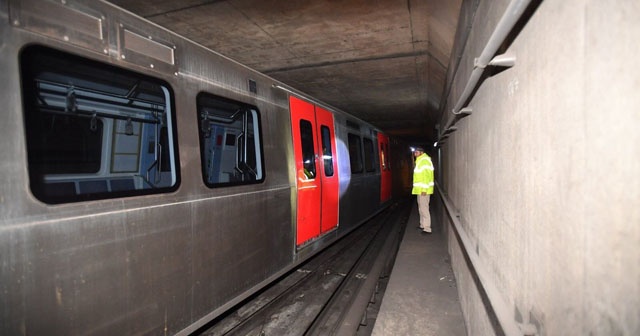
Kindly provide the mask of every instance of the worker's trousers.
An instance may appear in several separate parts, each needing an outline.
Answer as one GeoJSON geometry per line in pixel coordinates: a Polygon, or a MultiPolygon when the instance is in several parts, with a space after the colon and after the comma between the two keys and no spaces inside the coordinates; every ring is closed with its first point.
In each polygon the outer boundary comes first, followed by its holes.
{"type": "Polygon", "coordinates": [[[431,220],[430,216],[429,209],[430,194],[423,196],[421,195],[417,195],[418,208],[420,217],[420,227],[423,231],[427,232],[431,232],[431,220]]]}

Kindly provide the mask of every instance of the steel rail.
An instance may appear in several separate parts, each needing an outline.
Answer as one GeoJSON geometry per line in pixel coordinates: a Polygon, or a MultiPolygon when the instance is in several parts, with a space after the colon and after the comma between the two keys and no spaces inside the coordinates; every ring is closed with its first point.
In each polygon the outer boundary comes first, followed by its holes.
{"type": "Polygon", "coordinates": [[[401,224],[406,222],[406,214],[410,209],[409,202],[396,203],[397,208],[391,210],[383,220],[383,224],[351,269],[318,316],[314,322],[308,329],[305,335],[310,336],[322,335],[347,336],[355,335],[368,307],[381,275],[389,265],[389,260],[395,256],[394,249],[397,250],[404,228],[401,224]]]}
{"type": "Polygon", "coordinates": [[[248,332],[254,332],[257,325],[263,325],[264,331],[268,333],[278,332],[292,335],[297,333],[302,334],[310,327],[327,306],[331,296],[335,296],[335,290],[339,290],[340,284],[353,277],[352,271],[374,238],[384,226],[391,211],[384,211],[371,218],[371,225],[363,225],[338,241],[327,249],[310,260],[297,270],[284,277],[247,302],[196,331],[196,335],[242,335],[248,332]],[[283,323],[270,324],[267,320],[279,319],[279,316],[285,319],[294,319],[283,323]],[[304,306],[298,306],[301,301],[309,301],[309,311],[305,310],[304,306]],[[302,313],[298,314],[288,310],[292,307],[298,307],[302,313]],[[307,313],[317,309],[317,315],[307,316],[307,313]],[[324,299],[315,299],[314,296],[325,297],[324,299]],[[286,330],[281,328],[287,324],[286,330]],[[328,287],[334,287],[331,291],[328,287]]]}

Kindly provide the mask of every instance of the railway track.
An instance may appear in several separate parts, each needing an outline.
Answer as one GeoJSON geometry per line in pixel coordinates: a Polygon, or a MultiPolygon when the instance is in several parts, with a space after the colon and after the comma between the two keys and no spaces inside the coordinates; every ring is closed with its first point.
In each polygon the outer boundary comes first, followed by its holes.
{"type": "Polygon", "coordinates": [[[410,209],[410,203],[405,200],[394,204],[348,235],[335,243],[287,275],[199,330],[194,335],[204,336],[239,335],[270,336],[297,335],[356,335],[358,328],[366,313],[367,307],[375,296],[379,278],[388,275],[394,259],[410,209]]]}

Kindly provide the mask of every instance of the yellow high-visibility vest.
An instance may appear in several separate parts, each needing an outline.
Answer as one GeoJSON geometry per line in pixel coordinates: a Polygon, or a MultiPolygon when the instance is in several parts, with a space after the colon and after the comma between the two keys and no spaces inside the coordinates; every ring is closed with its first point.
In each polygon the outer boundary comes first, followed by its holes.
{"type": "Polygon", "coordinates": [[[426,192],[428,194],[433,194],[434,188],[434,167],[431,159],[425,152],[416,158],[413,179],[413,183],[412,194],[417,195],[421,194],[422,192],[426,192]]]}

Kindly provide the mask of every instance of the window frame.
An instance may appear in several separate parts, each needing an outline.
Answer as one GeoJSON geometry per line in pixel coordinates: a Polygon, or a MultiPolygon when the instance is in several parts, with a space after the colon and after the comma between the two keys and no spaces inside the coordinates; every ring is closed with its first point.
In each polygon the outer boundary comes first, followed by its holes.
{"type": "Polygon", "coordinates": [[[360,174],[364,172],[364,167],[362,155],[362,140],[360,135],[353,133],[347,133],[348,141],[348,147],[350,167],[351,174],[360,174]],[[354,146],[357,146],[357,150],[353,148],[354,144],[352,144],[352,141],[357,141],[354,146]]]}
{"type": "MultiPolygon", "coordinates": [[[[260,110],[256,106],[236,100],[204,91],[200,91],[196,98],[196,110],[200,158],[201,164],[201,177],[204,184],[211,189],[263,183],[266,178],[266,171],[264,162],[263,135],[260,110]],[[209,178],[205,164],[207,160],[205,153],[206,141],[203,136],[205,132],[203,129],[203,106],[202,101],[207,99],[220,105],[235,106],[239,109],[243,109],[244,115],[253,114],[252,122],[258,124],[253,126],[258,132],[258,137],[253,136],[254,150],[254,157],[257,170],[256,175],[259,173],[259,177],[253,180],[239,181],[231,181],[231,176],[229,181],[217,182],[209,182],[209,178]]],[[[225,147],[229,145],[231,133],[222,134],[225,147]]],[[[235,138],[235,140],[231,146],[236,147],[236,161],[239,155],[237,151],[240,144],[239,138],[235,138]]],[[[222,173],[218,169],[217,174],[222,173]]],[[[206,107],[213,108],[211,105],[206,107]]]]}
{"type": "MultiPolygon", "coordinates": [[[[41,45],[35,43],[20,50],[19,59],[24,127],[30,192],[41,202],[52,205],[176,192],[181,183],[174,90],[169,83],[161,79],[102,61],[41,45]],[[115,129],[124,116],[118,101],[124,99],[116,91],[123,89],[124,81],[135,82],[158,89],[155,97],[162,98],[163,117],[156,124],[164,122],[171,132],[167,138],[170,144],[168,161],[172,169],[167,176],[169,185],[155,187],[140,174],[136,174],[114,170],[116,163],[114,158],[116,145],[115,129]],[[43,129],[37,125],[50,115],[61,115],[60,119],[81,118],[90,118],[103,124],[100,139],[100,170],[92,173],[51,171],[46,160],[36,159],[36,151],[51,150],[46,141],[45,135],[37,134],[43,129]],[[65,109],[48,105],[45,99],[58,99],[60,94],[47,92],[46,85],[57,87],[68,86],[65,109]],[[93,111],[93,117],[79,107],[81,98],[86,106],[99,106],[104,112],[93,111]],[[47,76],[59,80],[50,84],[41,84],[48,81],[47,76]],[[76,92],[86,95],[82,98],[75,97],[76,92]],[[104,122],[111,125],[105,129],[104,122]]],[[[144,162],[140,157],[144,154],[143,133],[138,133],[136,173],[140,171],[144,162]]],[[[153,119],[140,119],[140,130],[153,119]]],[[[136,94],[145,94],[143,90],[135,86],[130,89],[136,94]]],[[[156,156],[156,167],[164,163],[156,156]]],[[[154,143],[154,154],[158,155],[158,145],[154,143]]],[[[158,167],[158,172],[152,172],[158,175],[162,174],[158,167]]]]}
{"type": "Polygon", "coordinates": [[[374,145],[373,140],[365,137],[363,140],[364,165],[364,170],[369,173],[376,172],[376,165],[374,145]]]}
{"type": "Polygon", "coordinates": [[[313,123],[309,120],[301,118],[298,125],[300,133],[300,142],[302,153],[302,162],[305,176],[308,180],[312,180],[317,178],[317,167],[315,157],[316,157],[315,150],[315,140],[313,123]]]}
{"type": "Polygon", "coordinates": [[[382,169],[384,171],[389,171],[390,169],[390,164],[388,154],[388,147],[386,142],[382,142],[381,145],[381,154],[380,152],[382,169]]]}
{"type": "Polygon", "coordinates": [[[334,156],[332,149],[332,145],[331,141],[333,137],[331,131],[329,127],[325,125],[321,125],[320,130],[321,143],[322,147],[324,149],[327,149],[326,154],[323,150],[322,156],[322,160],[324,169],[324,175],[327,177],[331,177],[335,174],[333,166],[333,162],[334,156]]]}

